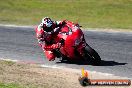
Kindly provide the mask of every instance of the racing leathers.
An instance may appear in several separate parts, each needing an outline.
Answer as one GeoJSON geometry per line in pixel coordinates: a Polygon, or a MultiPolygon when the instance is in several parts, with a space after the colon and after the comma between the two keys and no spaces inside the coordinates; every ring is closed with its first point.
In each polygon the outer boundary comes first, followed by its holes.
{"type": "Polygon", "coordinates": [[[59,31],[61,28],[65,23],[65,21],[54,21],[50,31],[49,32],[45,31],[45,30],[42,26],[42,24],[38,25],[35,31],[36,31],[36,37],[38,40],[39,44],[42,48],[45,54],[46,58],[50,61],[55,60],[56,55],[53,51],[53,49],[60,48],[61,47],[61,43],[58,43],[58,40],[57,35],[59,32],[59,31]]]}

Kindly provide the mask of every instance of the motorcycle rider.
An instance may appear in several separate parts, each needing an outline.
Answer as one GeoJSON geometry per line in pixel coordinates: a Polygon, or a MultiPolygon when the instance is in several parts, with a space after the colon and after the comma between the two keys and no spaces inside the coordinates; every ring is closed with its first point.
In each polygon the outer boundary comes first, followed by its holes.
{"type": "Polygon", "coordinates": [[[64,19],[64,21],[52,21],[51,18],[47,17],[46,17],[42,19],[42,23],[40,23],[37,27],[35,31],[36,31],[36,36],[38,40],[39,44],[42,48],[45,53],[46,57],[49,61],[55,60],[56,54],[51,50],[58,48],[62,47],[61,46],[61,43],[56,42],[57,40],[57,38],[55,38],[59,32],[60,28],[66,23],[64,19]]]}

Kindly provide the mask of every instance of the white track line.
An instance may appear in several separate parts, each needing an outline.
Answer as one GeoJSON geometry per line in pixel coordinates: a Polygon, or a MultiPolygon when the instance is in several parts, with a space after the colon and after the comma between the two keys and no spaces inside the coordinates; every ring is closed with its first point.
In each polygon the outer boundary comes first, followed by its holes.
{"type": "MultiPolygon", "coordinates": [[[[124,30],[122,29],[113,29],[107,28],[109,29],[105,28],[81,28],[85,31],[89,31],[96,32],[100,32],[113,33],[127,33],[132,34],[132,31],[127,31],[129,32],[125,31],[115,31],[118,30],[124,30]],[[110,31],[109,32],[109,30],[110,30],[110,31]]],[[[15,27],[28,28],[35,28],[37,25],[32,26],[34,25],[24,25],[26,26],[22,25],[24,26],[20,25],[14,25],[10,24],[4,25],[6,24],[0,24],[0,26],[9,27],[15,27]]]]}
{"type": "Polygon", "coordinates": [[[49,68],[58,68],[56,69],[66,68],[63,66],[51,65],[42,65],[44,64],[40,65],[40,67],[49,68]]]}
{"type": "Polygon", "coordinates": [[[28,26],[24,25],[26,26],[17,25],[13,25],[9,24],[5,25],[6,24],[0,24],[0,26],[9,27],[15,27],[28,28],[34,28],[36,26],[28,26]]]}
{"type": "Polygon", "coordinates": [[[7,61],[18,62],[18,60],[11,59],[7,59],[1,58],[0,59],[1,60],[7,61]]]}

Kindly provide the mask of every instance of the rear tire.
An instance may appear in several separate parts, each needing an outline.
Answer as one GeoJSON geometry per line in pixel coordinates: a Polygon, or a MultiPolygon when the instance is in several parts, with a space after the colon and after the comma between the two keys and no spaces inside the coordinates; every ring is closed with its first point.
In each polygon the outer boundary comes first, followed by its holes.
{"type": "Polygon", "coordinates": [[[87,47],[86,45],[84,52],[85,50],[85,54],[84,57],[85,61],[86,61],[91,64],[94,65],[100,65],[101,61],[101,59],[98,53],[87,44],[87,47]]]}

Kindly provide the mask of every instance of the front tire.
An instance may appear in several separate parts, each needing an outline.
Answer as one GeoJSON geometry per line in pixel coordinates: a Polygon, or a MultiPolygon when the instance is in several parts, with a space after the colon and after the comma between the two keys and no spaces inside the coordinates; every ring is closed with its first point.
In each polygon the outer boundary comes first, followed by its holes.
{"type": "Polygon", "coordinates": [[[85,61],[86,61],[91,64],[94,65],[100,65],[101,61],[101,59],[98,53],[87,44],[87,46],[85,48],[84,53],[85,53],[83,57],[84,57],[85,61]]]}

